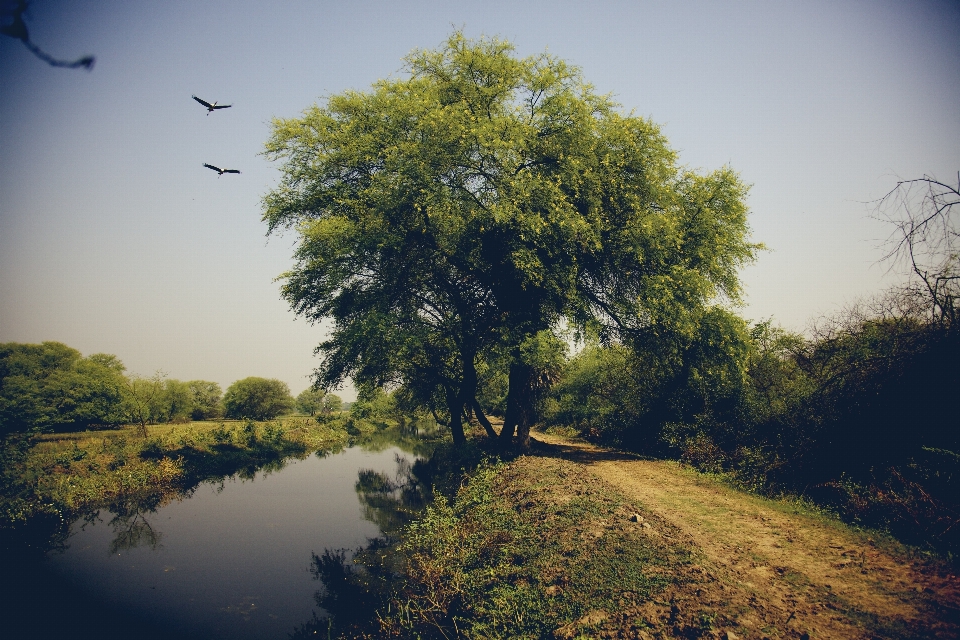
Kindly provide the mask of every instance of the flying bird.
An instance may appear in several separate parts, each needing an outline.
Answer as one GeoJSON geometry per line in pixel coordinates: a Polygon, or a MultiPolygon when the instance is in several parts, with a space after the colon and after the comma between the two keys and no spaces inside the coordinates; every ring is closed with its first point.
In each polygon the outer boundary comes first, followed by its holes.
{"type": "Polygon", "coordinates": [[[192,98],[202,105],[207,108],[207,115],[208,115],[215,110],[229,108],[233,105],[219,105],[215,102],[212,104],[200,98],[193,94],[192,98]]]}
{"type": "Polygon", "coordinates": [[[240,174],[241,172],[235,169],[222,169],[218,167],[214,166],[210,164],[204,163],[203,166],[215,171],[217,171],[220,176],[226,173],[240,174]]]}

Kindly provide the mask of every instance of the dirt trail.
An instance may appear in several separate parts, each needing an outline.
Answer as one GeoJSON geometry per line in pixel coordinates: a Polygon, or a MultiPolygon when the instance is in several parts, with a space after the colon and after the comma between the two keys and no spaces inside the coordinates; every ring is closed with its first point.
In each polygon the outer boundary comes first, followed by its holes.
{"type": "MultiPolygon", "coordinates": [[[[790,637],[831,638],[956,638],[960,633],[960,580],[947,569],[911,557],[891,543],[881,544],[830,519],[804,515],[787,505],[734,490],[673,462],[648,460],[538,432],[535,437],[553,454],[585,465],[596,475],[642,505],[653,517],[671,524],[671,535],[702,553],[690,579],[680,581],[673,605],[701,606],[706,602],[738,628],[737,637],[762,638],[790,637]]],[[[658,534],[654,524],[650,535],[658,534]]]]}

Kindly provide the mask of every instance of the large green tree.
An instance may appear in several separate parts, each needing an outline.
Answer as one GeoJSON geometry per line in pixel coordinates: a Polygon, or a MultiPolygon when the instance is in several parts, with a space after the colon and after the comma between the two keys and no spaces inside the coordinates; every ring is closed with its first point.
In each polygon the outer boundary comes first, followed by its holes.
{"type": "Polygon", "coordinates": [[[627,113],[584,81],[578,69],[546,54],[518,59],[509,43],[495,39],[470,40],[455,32],[438,51],[416,51],[406,58],[406,77],[377,82],[370,91],[338,94],[294,119],[275,120],[266,155],[282,162],[282,182],[264,198],[264,217],[270,232],[294,228],[299,236],[295,267],[285,275],[283,294],[297,312],[312,320],[334,319],[333,336],[317,349],[324,359],[317,376],[322,386],[337,383],[345,377],[438,390],[446,397],[455,441],[463,441],[461,412],[476,404],[477,364],[495,343],[511,357],[504,438],[526,444],[541,373],[524,355],[535,336],[556,327],[564,318],[607,339],[634,339],[638,334],[692,333],[708,307],[721,297],[738,298],[737,269],[756,249],[747,240],[745,188],[730,169],[702,176],[680,167],[656,124],[627,113]]]}
{"type": "Polygon", "coordinates": [[[113,355],[97,353],[84,358],[80,352],[59,342],[45,342],[40,344],[0,343],[0,433],[58,429],[83,429],[95,424],[116,424],[124,420],[123,402],[125,391],[124,365],[113,355]]]}
{"type": "Polygon", "coordinates": [[[294,408],[294,400],[290,393],[288,385],[280,380],[257,377],[249,377],[230,384],[224,395],[223,402],[227,417],[236,418],[248,418],[260,420],[272,419],[294,408]]]}

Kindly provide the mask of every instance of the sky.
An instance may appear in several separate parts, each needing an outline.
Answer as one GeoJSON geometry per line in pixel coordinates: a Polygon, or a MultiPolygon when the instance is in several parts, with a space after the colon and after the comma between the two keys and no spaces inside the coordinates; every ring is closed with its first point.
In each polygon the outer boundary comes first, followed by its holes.
{"type": "Polygon", "coordinates": [[[453,31],[506,38],[522,57],[547,51],[578,66],[599,92],[612,94],[625,110],[658,122],[684,166],[706,172],[729,165],[752,187],[748,201],[753,239],[768,247],[742,274],[746,296],[740,314],[802,332],[813,321],[881,291],[902,277],[880,261],[889,228],[871,217],[871,204],[903,179],[929,174],[951,183],[960,176],[960,2],[583,1],[377,2],[210,0],[67,1],[34,0],[26,18],[32,41],[54,56],[72,60],[91,53],[98,59],[92,72],[48,67],[13,38],[0,37],[0,342],[61,341],[87,354],[115,353],[132,373],[231,383],[248,375],[282,379],[295,394],[307,387],[326,328],[297,319],[280,297],[278,276],[292,266],[293,234],[267,237],[260,200],[279,180],[278,166],[261,155],[273,118],[289,118],[345,89],[365,91],[378,79],[403,76],[403,57],[415,48],[438,48],[453,31]],[[193,95],[234,106],[210,115],[191,99],[193,95]],[[201,164],[240,169],[243,174],[219,176],[201,164]]]}

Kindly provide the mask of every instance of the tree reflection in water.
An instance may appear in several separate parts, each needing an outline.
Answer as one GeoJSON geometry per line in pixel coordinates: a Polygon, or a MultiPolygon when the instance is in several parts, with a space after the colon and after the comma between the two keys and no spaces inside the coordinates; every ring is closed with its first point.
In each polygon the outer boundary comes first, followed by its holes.
{"type": "Polygon", "coordinates": [[[428,489],[418,479],[414,471],[415,466],[406,458],[396,454],[397,471],[393,480],[383,473],[370,470],[360,470],[355,487],[362,507],[364,518],[376,524],[385,536],[392,538],[399,530],[410,522],[422,511],[432,498],[428,493],[428,489]]]}
{"type": "Polygon", "coordinates": [[[142,512],[137,511],[123,515],[117,515],[109,522],[114,531],[115,537],[109,546],[109,553],[112,555],[124,550],[130,550],[140,546],[148,546],[152,551],[161,548],[162,533],[154,529],[142,512]]]}
{"type": "MultiPolygon", "coordinates": [[[[436,432],[421,433],[416,423],[408,423],[391,429],[378,430],[369,444],[398,447],[419,457],[413,462],[399,454],[394,455],[397,466],[394,476],[368,469],[360,470],[355,487],[364,517],[378,526],[382,535],[359,549],[325,549],[322,554],[312,554],[310,572],[322,585],[315,595],[315,602],[325,613],[299,626],[291,635],[294,640],[324,636],[335,637],[345,631],[363,629],[369,621],[372,612],[386,605],[390,598],[396,573],[393,569],[391,551],[404,527],[416,518],[434,498],[428,479],[431,475],[429,458],[437,444],[436,432]]],[[[361,445],[368,449],[368,442],[361,445]]]]}

